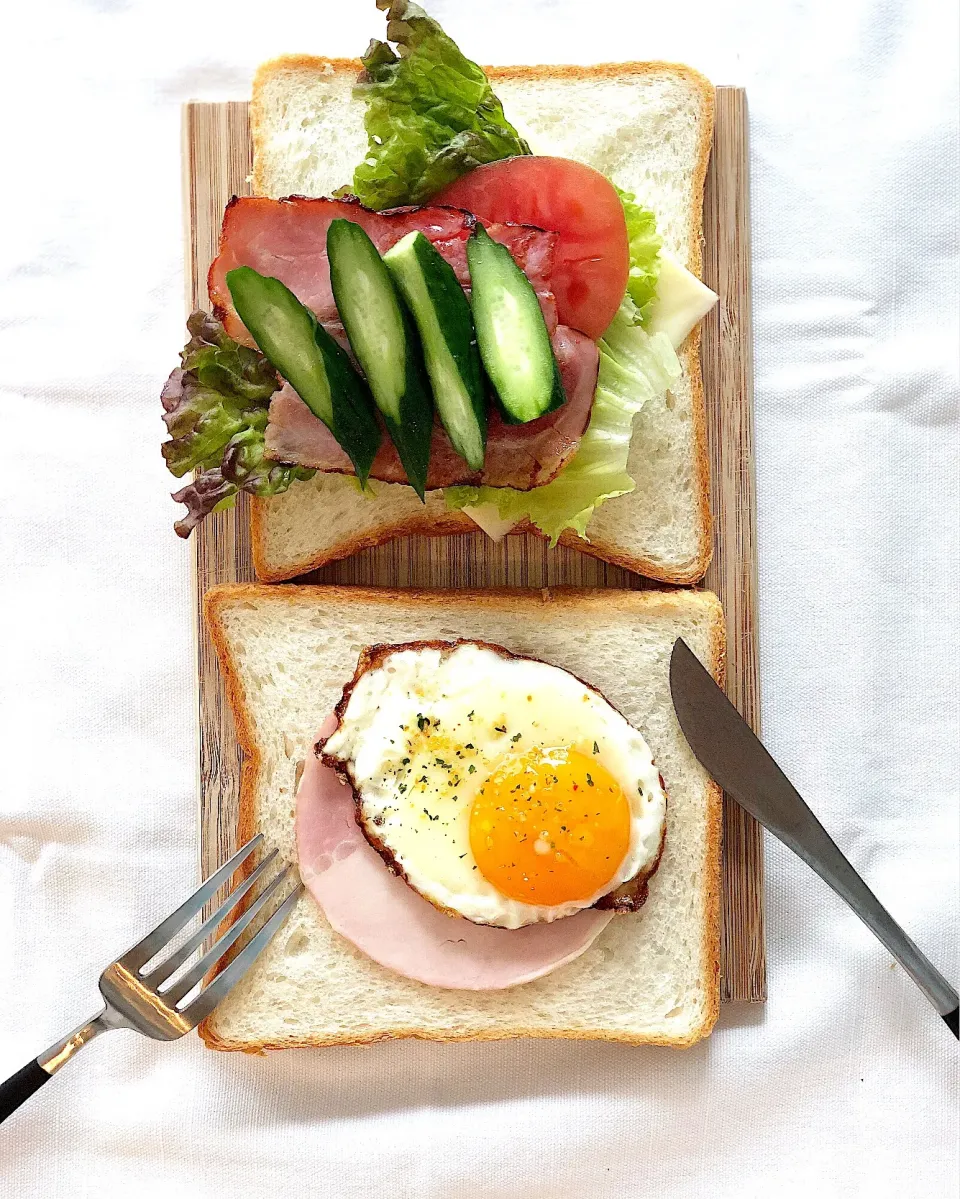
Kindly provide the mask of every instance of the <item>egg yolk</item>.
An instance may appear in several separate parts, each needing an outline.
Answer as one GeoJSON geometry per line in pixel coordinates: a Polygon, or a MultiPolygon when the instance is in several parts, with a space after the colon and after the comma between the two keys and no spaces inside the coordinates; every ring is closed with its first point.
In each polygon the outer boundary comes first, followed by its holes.
{"type": "Polygon", "coordinates": [[[527,751],[505,759],[483,785],[470,810],[470,846],[480,873],[503,895],[530,904],[551,906],[595,896],[614,877],[628,850],[631,830],[631,808],[618,782],[598,761],[572,748],[527,751]]]}

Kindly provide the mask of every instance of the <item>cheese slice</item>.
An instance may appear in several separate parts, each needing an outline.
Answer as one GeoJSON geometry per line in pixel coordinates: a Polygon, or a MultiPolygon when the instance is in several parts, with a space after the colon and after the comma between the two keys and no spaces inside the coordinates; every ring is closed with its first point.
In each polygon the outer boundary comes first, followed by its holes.
{"type": "Polygon", "coordinates": [[[500,516],[497,506],[492,501],[479,504],[462,507],[462,512],[469,517],[476,524],[495,542],[500,542],[514,526],[515,522],[500,516]]]}
{"type": "Polygon", "coordinates": [[[644,327],[650,335],[663,331],[668,335],[674,348],[678,348],[690,332],[718,301],[718,296],[666,250],[662,249],[660,253],[660,264],[656,295],[644,327]]]}

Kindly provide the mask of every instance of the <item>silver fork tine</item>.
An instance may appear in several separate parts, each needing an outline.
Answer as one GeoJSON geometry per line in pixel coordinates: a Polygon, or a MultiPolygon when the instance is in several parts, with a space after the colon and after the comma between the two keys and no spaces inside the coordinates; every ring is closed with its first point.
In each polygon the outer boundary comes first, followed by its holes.
{"type": "Polygon", "coordinates": [[[278,851],[275,849],[261,861],[252,874],[230,893],[214,914],[173,954],[162,962],[151,972],[142,976],[145,985],[152,988],[157,988],[181,966],[209,936],[215,933],[220,924],[259,880],[265,871],[276,858],[278,851]]]}
{"type": "Polygon", "coordinates": [[[165,1003],[175,1005],[203,978],[208,971],[227,951],[237,940],[262,909],[276,890],[289,875],[290,869],[288,865],[276,875],[250,906],[209,950],[169,989],[160,991],[160,996],[165,1003]]]}
{"type": "Polygon", "coordinates": [[[158,991],[155,980],[177,970],[202,943],[203,938],[250,893],[278,853],[272,852],[220,905],[218,911],[204,922],[202,927],[145,978],[138,971],[149,960],[157,956],[202,907],[264,841],[259,833],[206,881],[185,903],[118,959],[108,965],[100,975],[99,986],[103,1005],[98,1013],[59,1040],[0,1085],[0,1124],[81,1049],[99,1034],[117,1028],[129,1028],[160,1042],[180,1039],[208,1015],[244,975],[290,913],[304,889],[299,882],[231,962],[180,1011],[176,1006],[224,955],[258,916],[262,915],[269,900],[288,877],[292,867],[283,867],[220,939],[166,992],[158,991]]]}
{"type": "Polygon", "coordinates": [[[196,890],[194,894],[144,938],[128,950],[118,961],[127,969],[137,970],[159,952],[175,934],[179,931],[201,910],[203,906],[231,876],[238,867],[262,844],[263,834],[258,834],[243,847],[196,890]]]}
{"type": "Polygon", "coordinates": [[[238,955],[233,960],[180,1014],[194,1026],[205,1018],[245,974],[290,912],[304,890],[301,882],[290,894],[238,955]]]}

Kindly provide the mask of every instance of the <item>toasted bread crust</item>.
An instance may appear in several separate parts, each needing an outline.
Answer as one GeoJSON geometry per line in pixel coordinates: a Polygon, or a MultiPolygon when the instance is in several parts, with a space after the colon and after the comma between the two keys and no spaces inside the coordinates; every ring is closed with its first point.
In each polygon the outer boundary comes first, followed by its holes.
{"type": "MultiPolygon", "coordinates": [[[[691,403],[694,435],[695,471],[700,522],[700,542],[698,554],[687,569],[680,571],[666,569],[657,564],[624,552],[617,546],[598,538],[584,539],[570,529],[560,535],[560,543],[657,581],[679,585],[689,585],[702,580],[713,557],[713,525],[710,504],[710,470],[705,401],[700,361],[701,330],[698,325],[680,348],[679,356],[691,385],[692,399],[691,403]]],[[[516,530],[540,533],[533,526],[516,530]]]]}
{"type": "Polygon", "coordinates": [[[261,63],[254,74],[249,119],[254,149],[251,185],[253,195],[264,195],[265,182],[260,172],[260,146],[262,142],[265,116],[260,97],[261,86],[273,76],[289,71],[310,71],[327,76],[346,75],[356,78],[363,68],[359,58],[328,58],[316,56],[289,54],[261,63]]]}
{"type": "MultiPolygon", "coordinates": [[[[723,613],[717,598],[708,591],[628,591],[609,588],[481,589],[458,591],[291,585],[279,588],[253,583],[216,585],[203,596],[204,617],[219,659],[239,743],[244,755],[240,789],[237,845],[245,844],[256,832],[254,804],[261,760],[239,670],[225,630],[223,614],[232,604],[265,597],[294,607],[300,604],[314,605],[322,598],[359,604],[391,602],[416,606],[517,609],[554,605],[569,609],[572,614],[595,608],[635,613],[639,608],[676,607],[694,597],[711,608],[711,664],[715,678],[722,687],[726,673],[726,637],[723,613]]],[[[722,826],[722,793],[715,783],[708,781],[704,867],[706,875],[702,951],[706,998],[703,1020],[683,1038],[627,1034],[609,1030],[580,1030],[513,1027],[467,1034],[437,1033],[402,1027],[361,1036],[353,1034],[275,1042],[240,1042],[219,1037],[209,1018],[198,1027],[199,1035],[211,1050],[260,1054],[269,1050],[369,1043],[398,1039],[418,1039],[442,1041],[496,1040],[520,1037],[613,1041],[628,1044],[653,1044],[687,1048],[709,1034],[719,1014],[720,928],[720,865],[722,826]]],[[[254,868],[250,862],[243,868],[247,874],[254,868]]]]}
{"type": "MultiPolygon", "coordinates": [[[[698,553],[689,566],[678,571],[603,539],[586,540],[569,530],[561,536],[561,543],[659,582],[684,585],[701,580],[712,558],[712,527],[705,402],[699,353],[701,332],[699,325],[681,346],[680,357],[691,386],[695,459],[694,468],[698,491],[699,537],[698,553]]],[[[693,177],[694,197],[688,253],[690,270],[699,276],[702,269],[703,231],[703,193],[713,135],[715,96],[713,85],[700,73],[686,65],[661,62],[628,62],[591,65],[544,65],[489,67],[484,69],[492,81],[538,82],[555,79],[591,81],[606,78],[659,75],[681,77],[699,92],[701,106],[701,136],[693,177]]],[[[265,531],[268,500],[254,498],[251,507],[251,532],[253,563],[258,578],[265,582],[282,582],[401,536],[418,535],[443,536],[475,529],[473,522],[461,513],[423,514],[370,526],[363,534],[342,541],[278,570],[271,565],[267,557],[265,531]]],[[[360,60],[289,54],[262,64],[255,75],[250,117],[254,147],[253,192],[259,195],[266,186],[258,168],[265,118],[260,98],[260,86],[273,75],[287,71],[312,71],[322,75],[357,75],[363,69],[360,60]]],[[[523,523],[515,532],[539,531],[523,523]]]]}
{"type": "MultiPolygon", "coordinates": [[[[278,583],[293,579],[333,562],[338,561],[401,536],[423,535],[434,537],[474,531],[478,528],[469,517],[458,511],[445,510],[441,513],[433,514],[426,510],[400,522],[390,521],[372,527],[359,536],[342,540],[323,552],[307,557],[280,569],[272,568],[267,557],[265,538],[268,499],[251,498],[250,521],[253,565],[258,578],[264,583],[278,583]]],[[[368,502],[359,496],[359,502],[368,502]]]]}

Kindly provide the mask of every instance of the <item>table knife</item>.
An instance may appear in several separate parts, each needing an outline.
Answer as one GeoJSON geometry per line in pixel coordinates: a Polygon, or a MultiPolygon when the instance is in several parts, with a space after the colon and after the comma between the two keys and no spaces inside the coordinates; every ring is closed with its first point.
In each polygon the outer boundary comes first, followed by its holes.
{"type": "Polygon", "coordinates": [[[696,758],[722,789],[812,868],[848,904],[900,963],[957,1037],[958,1033],[958,994],[882,906],[851,865],[808,806],[708,672],[681,638],[674,643],[670,666],[671,694],[681,729],[696,758]]]}

